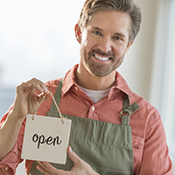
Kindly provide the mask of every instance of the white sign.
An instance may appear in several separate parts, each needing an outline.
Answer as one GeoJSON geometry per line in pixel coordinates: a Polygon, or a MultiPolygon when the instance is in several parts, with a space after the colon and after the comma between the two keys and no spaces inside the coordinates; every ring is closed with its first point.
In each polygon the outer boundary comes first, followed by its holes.
{"type": "Polygon", "coordinates": [[[71,126],[71,120],[67,119],[64,119],[64,123],[61,122],[63,121],[59,118],[44,116],[35,115],[34,120],[32,120],[33,115],[29,114],[27,116],[25,129],[24,136],[22,152],[21,158],[24,159],[39,161],[45,161],[53,163],[64,164],[66,163],[67,153],[67,149],[69,142],[69,138],[71,126]]]}

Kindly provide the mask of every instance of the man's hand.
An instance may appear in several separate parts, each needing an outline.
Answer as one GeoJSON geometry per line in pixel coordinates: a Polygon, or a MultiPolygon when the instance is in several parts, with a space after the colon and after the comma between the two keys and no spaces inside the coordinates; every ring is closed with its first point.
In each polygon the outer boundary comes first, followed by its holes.
{"type": "Polygon", "coordinates": [[[46,100],[49,96],[49,92],[45,84],[41,82],[41,81],[34,78],[29,81],[24,83],[23,83],[17,87],[16,96],[14,106],[12,112],[14,117],[16,117],[16,119],[20,119],[25,117],[27,114],[32,113],[39,107],[40,103],[45,95],[46,99],[45,97],[46,100]],[[37,91],[41,94],[40,95],[36,94],[36,90],[37,91]]]}
{"type": "Polygon", "coordinates": [[[43,173],[43,174],[48,175],[100,175],[94,171],[89,164],[88,164],[77,156],[72,150],[70,146],[68,148],[68,155],[73,162],[74,164],[73,169],[72,167],[71,171],[66,171],[58,169],[57,169],[50,164],[51,163],[45,162],[38,162],[40,166],[37,166],[37,169],[43,173]]]}

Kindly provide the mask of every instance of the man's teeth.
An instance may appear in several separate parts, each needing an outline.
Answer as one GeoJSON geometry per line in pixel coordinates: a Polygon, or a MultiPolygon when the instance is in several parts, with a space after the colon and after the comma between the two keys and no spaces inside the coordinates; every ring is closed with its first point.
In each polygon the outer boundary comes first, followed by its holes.
{"type": "Polygon", "coordinates": [[[104,61],[105,61],[109,60],[109,57],[103,57],[95,55],[94,56],[98,59],[104,61]]]}

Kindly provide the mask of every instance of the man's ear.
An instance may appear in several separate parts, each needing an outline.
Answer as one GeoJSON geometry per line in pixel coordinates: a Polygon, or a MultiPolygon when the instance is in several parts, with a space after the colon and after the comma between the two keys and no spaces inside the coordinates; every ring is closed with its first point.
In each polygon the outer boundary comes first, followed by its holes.
{"type": "Polygon", "coordinates": [[[127,53],[129,49],[130,48],[134,41],[130,42],[127,46],[125,54],[126,53],[127,53]]]}
{"type": "Polygon", "coordinates": [[[78,42],[81,44],[81,30],[78,24],[76,24],[74,29],[75,31],[75,36],[78,42]]]}

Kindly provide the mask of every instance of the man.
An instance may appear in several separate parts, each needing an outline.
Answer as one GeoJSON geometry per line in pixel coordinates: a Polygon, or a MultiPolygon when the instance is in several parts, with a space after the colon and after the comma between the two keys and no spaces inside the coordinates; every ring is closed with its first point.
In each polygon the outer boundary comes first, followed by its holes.
{"type": "Polygon", "coordinates": [[[132,0],[87,0],[81,12],[78,24],[75,25],[75,35],[77,40],[80,44],[80,63],[67,72],[64,78],[51,81],[45,84],[35,78],[18,86],[16,97],[13,107],[6,113],[1,122],[0,169],[0,174],[14,174],[16,167],[21,161],[21,153],[25,122],[26,115],[35,111],[39,106],[44,96],[45,100],[40,107],[38,111],[38,115],[59,116],[53,106],[49,91],[53,93],[62,113],[72,120],[72,126],[70,140],[70,145],[68,148],[68,157],[66,165],[51,164],[47,162],[37,162],[27,160],[26,165],[27,174],[66,175],[77,175],[118,174],[122,175],[137,174],[159,175],[164,174],[168,175],[172,174],[172,164],[168,154],[168,150],[164,130],[160,116],[156,109],[136,94],[130,90],[127,84],[120,74],[116,70],[121,64],[125,55],[131,46],[140,28],[141,18],[141,13],[139,8],[134,4],[132,0]],[[34,90],[38,90],[41,94],[37,95],[34,90]]]}

